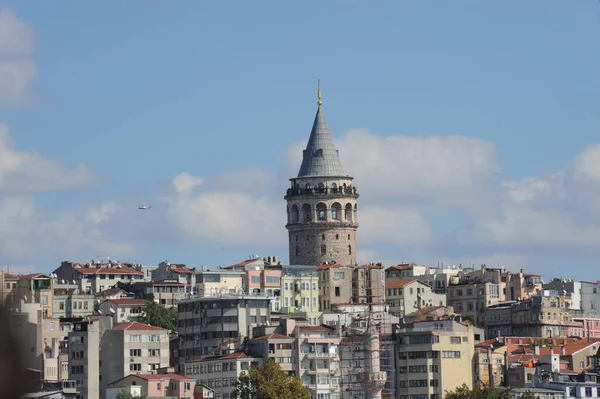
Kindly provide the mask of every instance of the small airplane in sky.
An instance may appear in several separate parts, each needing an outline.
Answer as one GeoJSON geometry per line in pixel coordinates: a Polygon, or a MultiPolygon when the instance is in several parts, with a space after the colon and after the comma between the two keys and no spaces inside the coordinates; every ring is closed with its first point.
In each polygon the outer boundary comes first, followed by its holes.
{"type": "Polygon", "coordinates": [[[142,205],[138,206],[138,209],[141,210],[148,210],[152,208],[152,206],[142,205]]]}

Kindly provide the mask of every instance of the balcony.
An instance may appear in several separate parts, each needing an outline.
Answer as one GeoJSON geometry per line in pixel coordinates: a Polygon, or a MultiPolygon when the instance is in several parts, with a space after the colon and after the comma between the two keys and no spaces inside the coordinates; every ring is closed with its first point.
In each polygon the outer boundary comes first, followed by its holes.
{"type": "Polygon", "coordinates": [[[337,353],[333,353],[324,352],[320,353],[308,353],[306,354],[308,358],[321,359],[337,358],[337,353]]]}
{"type": "Polygon", "coordinates": [[[313,187],[309,188],[288,188],[284,199],[299,197],[324,198],[328,196],[355,198],[355,199],[359,197],[356,187],[346,188],[342,187],[334,188],[324,188],[313,187]]]}

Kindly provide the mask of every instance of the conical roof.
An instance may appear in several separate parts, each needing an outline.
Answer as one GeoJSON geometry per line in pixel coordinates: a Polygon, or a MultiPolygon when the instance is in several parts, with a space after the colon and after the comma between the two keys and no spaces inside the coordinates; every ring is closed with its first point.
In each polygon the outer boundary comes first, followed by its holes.
{"type": "Polygon", "coordinates": [[[321,107],[319,105],[314,121],[310,137],[306,148],[303,152],[303,158],[298,177],[325,176],[345,176],[339,157],[339,154],[334,145],[333,140],[326,123],[321,107]]]}

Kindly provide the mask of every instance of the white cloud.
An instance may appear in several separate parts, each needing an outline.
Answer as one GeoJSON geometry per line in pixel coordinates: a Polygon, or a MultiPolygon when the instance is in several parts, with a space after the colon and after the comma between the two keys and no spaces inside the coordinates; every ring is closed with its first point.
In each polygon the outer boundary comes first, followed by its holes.
{"type": "Polygon", "coordinates": [[[20,19],[16,13],[10,10],[0,8],[0,104],[11,105],[20,105],[26,103],[30,98],[29,88],[36,75],[36,66],[32,57],[34,49],[35,37],[32,26],[20,19]]]}
{"type": "MultiPolygon", "coordinates": [[[[187,236],[197,239],[202,239],[221,245],[227,244],[236,246],[249,245],[274,246],[287,242],[284,226],[286,217],[284,203],[264,196],[255,196],[243,191],[204,191],[195,195],[181,189],[181,179],[175,177],[173,183],[176,193],[170,204],[169,215],[174,222],[187,236]]],[[[201,181],[201,178],[189,176],[185,180],[201,181]]]]}
{"type": "Polygon", "coordinates": [[[173,178],[173,185],[177,193],[187,193],[199,186],[203,183],[204,179],[200,177],[194,177],[187,173],[181,173],[173,178]]]}
{"type": "MultiPolygon", "coordinates": [[[[398,197],[409,199],[424,199],[440,204],[458,204],[471,203],[474,197],[493,181],[494,175],[499,169],[493,144],[480,139],[462,136],[434,137],[422,137],[396,135],[384,137],[362,129],[357,129],[349,131],[336,141],[336,147],[339,151],[342,164],[346,172],[355,178],[356,186],[368,198],[387,199],[398,197]]],[[[287,168],[291,173],[296,172],[300,164],[304,142],[293,145],[288,152],[288,163],[287,168]]]]}
{"type": "MultiPolygon", "coordinates": [[[[34,200],[29,197],[5,197],[0,200],[0,257],[3,262],[16,264],[34,264],[44,259],[86,259],[97,254],[110,254],[114,256],[129,256],[135,252],[134,246],[125,243],[117,237],[119,233],[114,224],[107,223],[117,221],[109,216],[117,209],[116,204],[104,203],[98,205],[67,211],[62,211],[52,214],[45,213],[37,207],[34,200]]],[[[43,265],[45,269],[51,265],[43,265]]]]}
{"type": "Polygon", "coordinates": [[[365,244],[410,245],[428,243],[432,238],[432,231],[431,227],[426,219],[414,209],[402,208],[363,207],[359,211],[359,220],[360,226],[358,232],[358,239],[365,244]]]}
{"type": "Polygon", "coordinates": [[[0,191],[5,192],[47,191],[67,189],[85,185],[91,182],[94,178],[93,174],[86,165],[82,164],[73,169],[67,168],[58,162],[45,158],[37,153],[17,151],[12,144],[7,127],[0,123],[0,191]]]}

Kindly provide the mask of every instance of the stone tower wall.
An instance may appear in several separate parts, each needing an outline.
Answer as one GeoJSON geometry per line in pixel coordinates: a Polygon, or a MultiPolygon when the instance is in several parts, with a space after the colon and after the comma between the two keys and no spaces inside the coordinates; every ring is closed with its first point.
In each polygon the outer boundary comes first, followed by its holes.
{"type": "Polygon", "coordinates": [[[292,190],[300,188],[300,192],[288,190],[287,201],[287,212],[288,222],[286,226],[289,233],[289,256],[290,264],[297,265],[319,265],[325,262],[334,262],[344,265],[356,265],[356,230],[358,226],[356,201],[358,197],[355,189],[330,189],[334,187],[351,187],[351,180],[347,178],[342,181],[310,181],[303,179],[293,179],[292,184],[292,190]]]}

